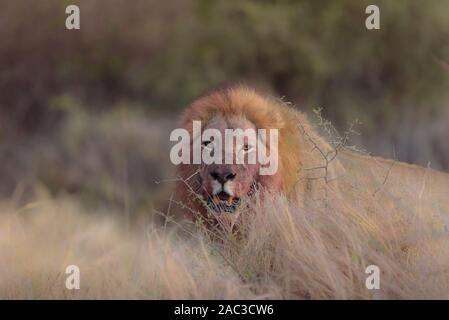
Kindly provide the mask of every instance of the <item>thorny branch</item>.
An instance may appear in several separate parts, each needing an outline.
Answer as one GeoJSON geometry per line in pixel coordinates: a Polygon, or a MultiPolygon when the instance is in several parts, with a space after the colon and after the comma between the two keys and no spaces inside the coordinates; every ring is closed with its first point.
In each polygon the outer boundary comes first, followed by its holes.
{"type": "Polygon", "coordinates": [[[350,135],[355,134],[359,135],[359,133],[354,130],[355,125],[359,124],[358,119],[351,123],[347,131],[344,132],[343,136],[339,136],[337,130],[334,128],[329,120],[324,119],[321,113],[323,108],[318,108],[313,110],[318,118],[318,124],[323,130],[327,136],[330,145],[334,147],[328,151],[323,150],[318,144],[310,135],[306,130],[303,124],[299,122],[299,126],[304,135],[310,142],[313,146],[311,152],[317,150],[320,154],[325,162],[324,165],[315,167],[307,168],[304,170],[317,170],[321,169],[324,170],[324,177],[309,177],[306,179],[313,180],[324,179],[327,184],[336,178],[329,179],[329,166],[331,162],[335,160],[339,152],[342,148],[346,147],[350,137],[350,135]]]}

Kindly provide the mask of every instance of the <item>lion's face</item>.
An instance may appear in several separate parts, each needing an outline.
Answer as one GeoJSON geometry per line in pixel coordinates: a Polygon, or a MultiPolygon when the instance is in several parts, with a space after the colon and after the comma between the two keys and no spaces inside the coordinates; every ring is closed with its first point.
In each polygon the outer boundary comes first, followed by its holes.
{"type": "Polygon", "coordinates": [[[211,129],[215,129],[219,131],[223,140],[221,144],[211,139],[203,138],[202,145],[202,149],[213,155],[217,152],[221,152],[223,161],[222,164],[213,163],[211,164],[205,164],[203,160],[200,166],[199,171],[202,188],[203,196],[206,200],[209,208],[218,213],[224,212],[233,213],[240,205],[243,198],[248,197],[254,193],[258,181],[259,169],[260,165],[257,161],[253,164],[249,164],[248,158],[255,155],[258,141],[257,134],[253,137],[243,134],[245,129],[256,130],[255,125],[245,118],[237,117],[226,119],[221,116],[216,116],[205,126],[204,130],[211,129]],[[228,139],[225,144],[226,129],[242,129],[233,131],[236,138],[228,139]],[[233,159],[232,164],[225,163],[226,156],[233,159]],[[239,156],[241,161],[237,162],[239,156]]]}
{"type": "Polygon", "coordinates": [[[197,219],[196,213],[209,218],[208,210],[216,213],[233,212],[246,203],[249,197],[260,187],[261,197],[266,192],[290,191],[296,184],[296,178],[300,165],[299,156],[297,123],[295,114],[276,100],[261,95],[244,85],[215,90],[194,100],[183,113],[180,123],[182,127],[188,134],[182,145],[189,147],[189,163],[183,162],[187,157],[187,152],[178,167],[177,197],[191,209],[183,211],[189,218],[197,219]],[[212,154],[205,159],[215,158],[212,161],[205,161],[204,154],[212,154]],[[228,139],[228,131],[232,131],[232,139],[228,139]],[[214,161],[218,154],[223,161],[214,161]],[[207,202],[207,207],[202,205],[207,202]],[[230,157],[234,161],[228,161],[230,157]]]}

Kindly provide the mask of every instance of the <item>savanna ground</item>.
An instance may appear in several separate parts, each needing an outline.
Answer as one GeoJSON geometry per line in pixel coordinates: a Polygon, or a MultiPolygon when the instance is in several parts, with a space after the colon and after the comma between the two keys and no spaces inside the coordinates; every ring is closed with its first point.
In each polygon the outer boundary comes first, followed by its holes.
{"type": "Polygon", "coordinates": [[[373,213],[352,211],[348,205],[332,200],[333,207],[300,208],[289,203],[280,196],[256,202],[245,214],[243,231],[245,239],[237,238],[230,233],[216,230],[211,232],[199,227],[178,223],[163,225],[150,222],[130,229],[116,219],[111,219],[109,213],[91,215],[68,199],[51,200],[43,199],[19,209],[4,207],[0,224],[0,244],[2,259],[0,285],[1,298],[49,299],[69,298],[192,299],[372,299],[448,298],[449,255],[446,249],[449,244],[447,233],[436,233],[432,226],[427,226],[418,219],[408,219],[411,212],[401,213],[383,211],[381,206],[373,213]],[[67,290],[65,286],[65,267],[72,264],[79,265],[81,272],[81,290],[67,290]],[[376,264],[381,270],[380,290],[367,290],[365,269],[368,264],[376,264]]]}
{"type": "MultiPolygon", "coordinates": [[[[422,220],[413,207],[394,210],[379,201],[361,182],[355,185],[351,203],[330,191],[325,200],[307,206],[290,202],[281,195],[272,195],[263,200],[256,196],[256,201],[241,214],[242,221],[239,236],[224,228],[211,230],[171,216],[177,203],[170,201],[173,175],[171,165],[153,168],[160,176],[134,176],[133,170],[145,172],[139,165],[139,159],[148,164],[150,159],[161,159],[170,153],[162,136],[170,128],[159,119],[152,127],[151,121],[117,112],[101,118],[90,119],[82,113],[72,117],[59,140],[69,139],[58,151],[43,153],[49,157],[32,164],[48,166],[55,183],[63,178],[77,186],[77,178],[90,187],[87,193],[56,192],[42,184],[37,185],[31,197],[24,186],[19,185],[7,200],[2,201],[0,220],[0,247],[1,261],[0,294],[2,298],[50,299],[57,298],[203,299],[373,299],[448,298],[449,238],[447,231],[422,220]],[[67,290],[65,286],[67,265],[78,265],[81,272],[81,290],[67,290]],[[365,285],[367,265],[378,265],[382,273],[380,290],[368,290],[365,285]],[[79,167],[79,176],[59,175],[58,164],[69,166],[72,155],[75,167],[79,167]],[[105,206],[99,195],[115,199],[105,206]],[[131,187],[128,182],[138,183],[141,177],[143,187],[131,187]],[[58,158],[66,156],[64,163],[58,158]],[[160,148],[154,148],[160,142],[160,148]]],[[[154,166],[165,164],[155,160],[154,166]]]]}
{"type": "Polygon", "coordinates": [[[212,235],[200,226],[166,218],[176,204],[170,203],[174,174],[169,159],[169,136],[183,107],[206,88],[227,81],[242,81],[291,101],[314,118],[313,109],[322,106],[324,114],[343,133],[356,118],[362,123],[349,143],[374,154],[449,171],[449,108],[447,90],[449,83],[448,2],[436,1],[378,1],[382,14],[381,31],[367,32],[364,26],[365,1],[263,1],[215,2],[196,0],[166,2],[111,0],[69,1],[81,5],[81,31],[69,33],[64,27],[65,1],[2,0],[0,4],[0,234],[0,298],[151,298],[268,298],[303,299],[336,298],[449,298],[448,285],[449,255],[447,233],[417,218],[413,207],[393,213],[358,185],[357,204],[347,203],[335,195],[311,208],[292,203],[280,196],[254,203],[244,214],[243,239],[222,231],[212,235]],[[365,266],[376,263],[381,271],[381,290],[370,291],[365,288],[365,266]],[[67,290],[65,268],[74,263],[81,269],[81,290],[67,290]]]}

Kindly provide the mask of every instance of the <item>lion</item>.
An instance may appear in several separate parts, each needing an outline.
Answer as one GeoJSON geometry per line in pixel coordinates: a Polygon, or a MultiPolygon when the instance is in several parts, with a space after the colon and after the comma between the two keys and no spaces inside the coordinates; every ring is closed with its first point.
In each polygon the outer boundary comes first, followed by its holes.
{"type": "MultiPolygon", "coordinates": [[[[177,168],[178,181],[176,188],[176,196],[183,202],[185,215],[190,219],[205,218],[209,219],[221,214],[235,214],[246,200],[250,200],[257,191],[283,194],[293,201],[304,202],[312,202],[325,197],[329,190],[350,201],[357,202],[356,196],[358,191],[362,191],[377,202],[384,204],[388,203],[396,209],[406,206],[430,215],[443,217],[442,221],[446,224],[449,213],[449,175],[432,169],[366,155],[347,149],[344,145],[328,143],[310,123],[306,115],[279,99],[262,94],[247,86],[238,85],[216,89],[198,98],[190,104],[181,116],[181,126],[190,133],[190,148],[199,137],[194,135],[193,121],[201,121],[203,133],[209,129],[214,129],[225,135],[227,129],[267,129],[278,129],[278,142],[275,149],[273,143],[257,136],[257,140],[267,151],[276,153],[277,169],[274,174],[260,175],[261,163],[217,163],[179,164],[177,168]]],[[[233,160],[237,152],[248,153],[254,148],[246,135],[240,141],[240,145],[233,141],[233,160]]],[[[207,140],[201,143],[202,150],[211,148],[215,141],[207,140]]]]}

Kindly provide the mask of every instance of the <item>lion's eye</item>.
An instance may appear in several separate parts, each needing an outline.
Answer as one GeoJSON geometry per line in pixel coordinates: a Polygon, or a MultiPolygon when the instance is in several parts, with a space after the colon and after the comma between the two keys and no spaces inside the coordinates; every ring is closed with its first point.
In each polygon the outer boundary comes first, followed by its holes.
{"type": "Polygon", "coordinates": [[[243,151],[245,152],[249,152],[253,150],[253,147],[251,145],[247,144],[245,144],[242,148],[243,151]]]}

